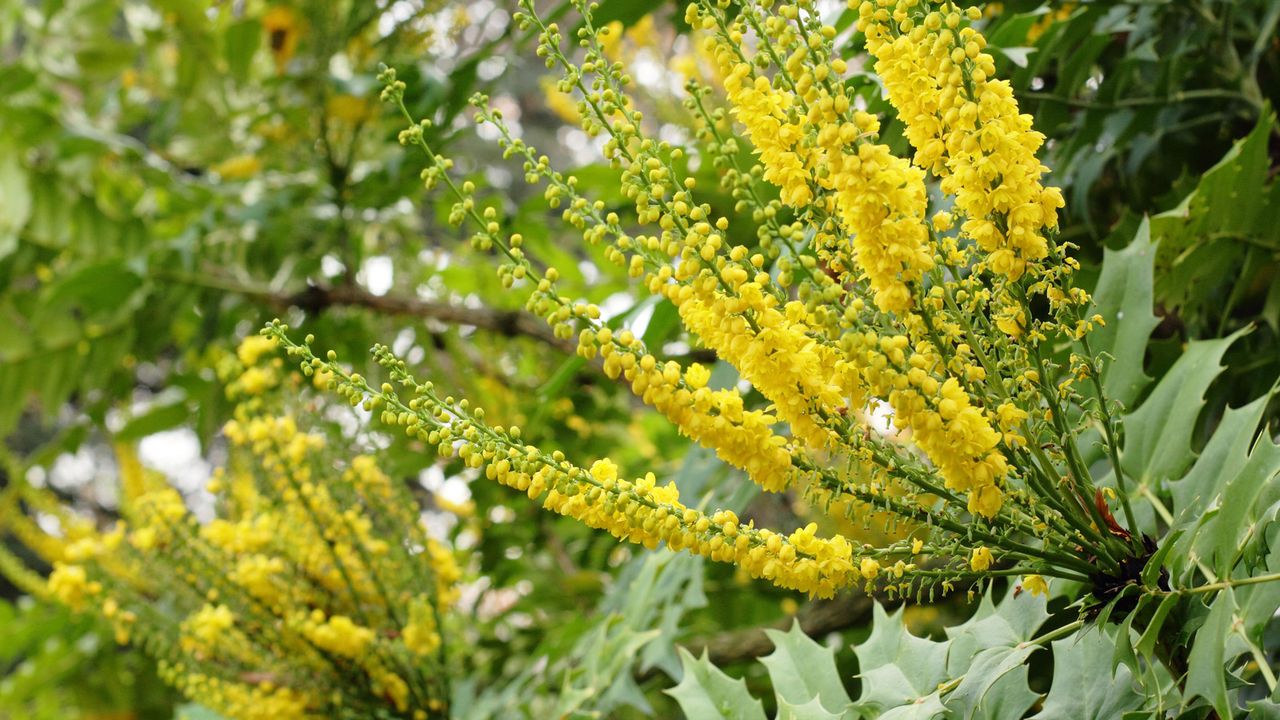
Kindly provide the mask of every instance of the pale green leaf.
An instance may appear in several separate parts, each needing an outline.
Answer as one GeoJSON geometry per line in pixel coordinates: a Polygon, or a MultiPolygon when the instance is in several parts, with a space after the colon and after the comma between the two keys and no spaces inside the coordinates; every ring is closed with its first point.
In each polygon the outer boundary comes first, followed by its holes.
{"type": "Polygon", "coordinates": [[[984,594],[973,617],[963,624],[946,629],[950,642],[947,648],[947,670],[953,677],[964,674],[976,655],[989,648],[1012,648],[1033,638],[1049,616],[1046,609],[1046,600],[1024,592],[1016,597],[1009,591],[997,606],[988,592],[984,594]]]}
{"type": "Polygon", "coordinates": [[[1126,474],[1140,485],[1159,487],[1162,482],[1179,477],[1195,457],[1192,447],[1192,438],[1208,387],[1224,369],[1220,362],[1227,349],[1241,334],[1237,333],[1222,339],[1192,342],[1138,409],[1125,416],[1123,422],[1125,433],[1121,462],[1126,474]]]}
{"type": "Polygon", "coordinates": [[[966,719],[988,717],[1020,717],[1034,702],[1038,696],[1028,689],[1026,661],[1041,646],[1021,644],[1013,647],[1001,646],[988,648],[974,656],[960,684],[946,698],[946,708],[954,715],[966,719]]]}
{"type": "Polygon", "coordinates": [[[787,632],[769,629],[765,631],[775,647],[774,652],[760,659],[768,670],[781,709],[783,702],[798,706],[807,705],[816,698],[828,712],[838,716],[851,703],[836,667],[834,650],[815,642],[802,631],[797,620],[787,632]]]}
{"type": "Polygon", "coordinates": [[[1106,397],[1130,408],[1151,380],[1143,371],[1144,357],[1150,335],[1159,322],[1152,312],[1153,302],[1153,268],[1157,247],[1150,237],[1149,221],[1145,217],[1132,242],[1121,251],[1105,250],[1101,273],[1093,294],[1094,305],[1090,313],[1101,315],[1106,325],[1096,327],[1089,335],[1090,347],[1095,353],[1107,353],[1111,358],[1104,360],[1101,374],[1106,397]]]}
{"type": "Polygon", "coordinates": [[[27,173],[19,161],[20,154],[17,149],[6,144],[0,146],[0,261],[16,249],[18,232],[22,229],[31,215],[32,199],[27,173]]]}
{"type": "Polygon", "coordinates": [[[1220,286],[1224,271],[1233,268],[1250,244],[1273,248],[1280,247],[1280,205],[1274,202],[1277,183],[1268,184],[1269,167],[1268,142],[1275,120],[1274,113],[1264,112],[1250,135],[1236,143],[1220,161],[1200,178],[1195,190],[1176,207],[1151,219],[1151,235],[1160,246],[1157,267],[1157,295],[1171,307],[1189,306],[1190,312],[1207,307],[1213,291],[1220,286]]]}
{"type": "MultiPolygon", "coordinates": [[[[1183,477],[1169,483],[1169,490],[1173,503],[1174,523],[1169,533],[1186,531],[1177,541],[1175,550],[1169,556],[1169,566],[1174,577],[1181,577],[1194,568],[1195,562],[1218,551],[1213,539],[1218,536],[1219,516],[1225,508],[1222,498],[1226,497],[1226,489],[1252,466],[1243,483],[1256,486],[1257,479],[1275,460],[1268,460],[1273,453],[1267,452],[1255,462],[1250,455],[1268,399],[1264,396],[1241,408],[1228,408],[1194,465],[1183,477]]],[[[1234,517],[1238,526],[1240,513],[1247,511],[1247,507],[1232,507],[1227,523],[1234,517]]],[[[1260,448],[1275,448],[1269,441],[1262,439],[1256,444],[1260,448]]],[[[1229,569],[1223,565],[1221,574],[1229,574],[1229,569]]],[[[1227,528],[1220,532],[1225,536],[1227,532],[1227,528]]]]}
{"type": "Polygon", "coordinates": [[[1054,669],[1052,684],[1041,711],[1032,717],[1036,720],[1110,720],[1143,706],[1144,698],[1135,690],[1132,675],[1128,668],[1122,665],[1113,674],[1111,661],[1115,639],[1101,627],[1052,642],[1054,669]]]}
{"type": "Polygon", "coordinates": [[[829,711],[818,698],[814,697],[807,702],[798,704],[779,699],[778,710],[775,720],[839,720],[846,716],[829,711]]]}
{"type": "Polygon", "coordinates": [[[872,633],[865,642],[854,647],[859,663],[862,692],[856,704],[861,707],[885,709],[912,704],[934,692],[939,683],[947,679],[947,659],[946,644],[916,637],[909,632],[903,622],[901,609],[892,615],[887,615],[880,605],[876,604],[873,611],[872,633]]]}
{"type": "Polygon", "coordinates": [[[1212,604],[1208,615],[1200,629],[1196,632],[1189,657],[1185,700],[1189,701],[1199,696],[1207,699],[1222,718],[1231,717],[1229,697],[1227,691],[1225,665],[1226,659],[1226,645],[1231,627],[1232,619],[1237,608],[1235,594],[1228,588],[1218,593],[1212,604]]]}
{"type": "Polygon", "coordinates": [[[1026,712],[1040,699],[1041,695],[1031,690],[1028,684],[1029,668],[1024,665],[1013,669],[1005,674],[986,691],[973,716],[976,720],[1002,720],[1025,717],[1026,712]]]}
{"type": "Polygon", "coordinates": [[[728,720],[765,720],[762,703],[750,695],[743,680],[731,678],[713,665],[708,659],[704,650],[703,657],[696,658],[682,647],[679,651],[684,676],[679,684],[665,692],[674,697],[689,720],[710,720],[721,718],[728,720]]]}
{"type": "Polygon", "coordinates": [[[946,713],[946,708],[941,701],[939,693],[935,691],[926,696],[920,697],[907,704],[895,707],[877,716],[879,720],[933,720],[946,713]]]}

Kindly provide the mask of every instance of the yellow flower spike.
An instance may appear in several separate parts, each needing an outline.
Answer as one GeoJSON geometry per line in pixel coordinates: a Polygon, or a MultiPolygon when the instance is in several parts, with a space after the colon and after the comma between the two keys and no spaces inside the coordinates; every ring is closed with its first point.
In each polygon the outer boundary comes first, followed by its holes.
{"type": "Polygon", "coordinates": [[[941,178],[943,191],[956,197],[955,210],[963,217],[962,232],[987,253],[985,263],[993,272],[1016,279],[1048,257],[1047,233],[1057,228],[1057,210],[1064,205],[1060,190],[1042,185],[1041,176],[1048,171],[1035,156],[1045,137],[1032,129],[1032,117],[1020,113],[1008,81],[994,79],[995,61],[986,51],[983,35],[966,26],[957,35],[958,14],[940,11],[952,5],[931,0],[894,0],[887,5],[899,11],[921,4],[927,12],[923,23],[910,33],[894,25],[880,3],[869,0],[859,3],[859,29],[866,33],[867,47],[876,59],[875,67],[916,151],[914,164],[941,178]]]}

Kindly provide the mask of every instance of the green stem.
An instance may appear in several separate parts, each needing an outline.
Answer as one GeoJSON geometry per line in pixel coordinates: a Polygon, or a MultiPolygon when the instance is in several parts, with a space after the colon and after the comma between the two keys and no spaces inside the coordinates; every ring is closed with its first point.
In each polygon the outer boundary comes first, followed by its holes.
{"type": "Polygon", "coordinates": [[[1094,362],[1094,357],[1086,334],[1080,339],[1088,360],[1088,370],[1098,403],[1106,442],[1113,466],[1122,506],[1136,552],[1142,554],[1145,550],[1143,546],[1134,512],[1131,505],[1130,496],[1121,462],[1118,443],[1115,431],[1115,422],[1108,407],[1098,368],[1094,362]]]}

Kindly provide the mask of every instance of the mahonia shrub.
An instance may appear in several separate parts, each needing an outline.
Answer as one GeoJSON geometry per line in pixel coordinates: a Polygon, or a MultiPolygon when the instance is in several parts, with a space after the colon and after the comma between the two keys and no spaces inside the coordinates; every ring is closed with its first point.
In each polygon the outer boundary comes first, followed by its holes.
{"type": "Polygon", "coordinates": [[[447,706],[449,677],[445,638],[461,572],[451,550],[428,533],[408,488],[382,472],[375,456],[333,444],[324,432],[309,430],[281,397],[289,388],[271,339],[251,335],[219,368],[236,405],[235,418],[223,429],[231,447],[228,461],[216,469],[207,489],[216,497],[216,518],[201,523],[185,505],[182,496],[163,479],[143,469],[130,447],[120,447],[124,518],[104,534],[80,526],[60,540],[47,535],[33,543],[53,566],[46,592],[77,611],[91,608],[114,624],[119,642],[138,641],[160,661],[161,676],[197,703],[232,718],[441,717],[447,706]]]}

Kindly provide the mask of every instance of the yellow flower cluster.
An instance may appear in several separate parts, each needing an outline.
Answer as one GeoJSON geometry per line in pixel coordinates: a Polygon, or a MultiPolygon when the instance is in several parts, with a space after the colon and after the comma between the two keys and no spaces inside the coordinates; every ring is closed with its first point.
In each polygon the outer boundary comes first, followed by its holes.
{"type": "Polygon", "coordinates": [[[252,684],[228,680],[188,669],[185,665],[160,662],[159,674],[161,678],[176,688],[187,697],[228,717],[238,720],[319,720],[325,716],[311,710],[312,698],[292,688],[280,687],[268,680],[252,684]]]}
{"type": "Polygon", "coordinates": [[[181,642],[183,649],[190,654],[209,655],[215,653],[221,641],[225,640],[234,642],[230,632],[235,624],[235,617],[228,606],[205,604],[201,609],[190,616],[184,621],[181,642]]]}
{"type": "Polygon", "coordinates": [[[866,35],[867,48],[876,58],[876,68],[916,150],[914,163],[942,178],[942,190],[956,197],[956,209],[964,218],[961,231],[987,253],[985,263],[992,271],[1015,279],[1050,253],[1045,233],[1057,227],[1057,210],[1064,205],[1059,189],[1042,185],[1041,176],[1048,171],[1035,156],[1045,137],[1032,129],[1032,116],[1020,113],[1009,82],[994,78],[995,65],[981,33],[963,23],[981,16],[976,7],[963,10],[948,0],[850,0],[859,13],[859,27],[866,35]]]}
{"type": "MultiPolygon", "coordinates": [[[[764,168],[763,178],[780,187],[783,203],[802,211],[814,200],[811,183],[830,193],[838,218],[852,238],[855,261],[874,293],[877,306],[887,312],[904,312],[912,307],[911,282],[918,282],[934,265],[924,218],[928,205],[921,171],[891,154],[888,147],[868,140],[879,133],[879,120],[865,112],[851,112],[851,101],[840,86],[834,95],[814,79],[814,74],[799,74],[806,47],[790,57],[787,69],[800,76],[795,85],[808,88],[803,101],[754,71],[730,38],[709,38],[724,76],[727,97],[753,144],[764,168]]],[[[823,78],[843,71],[843,60],[819,65],[823,78]]],[[[714,27],[714,19],[697,14],[697,5],[691,5],[687,18],[714,27]]]]}
{"type": "MultiPolygon", "coordinates": [[[[633,482],[619,478],[617,466],[607,459],[595,462],[587,473],[570,465],[568,470],[552,465],[533,467],[504,458],[486,466],[485,475],[536,498],[541,497],[545,508],[605,531],[621,539],[653,548],[663,543],[674,550],[685,550],[722,562],[734,563],[753,577],[763,578],[779,586],[826,598],[862,578],[855,561],[854,548],[845,537],[817,538],[814,524],[786,536],[740,523],[732,511],[718,511],[710,515],[688,508],[679,501],[679,492],[674,483],[659,487],[652,473],[633,482]]],[[[473,452],[465,445],[461,456],[475,466],[484,463],[484,452],[473,452]]]]}
{"type": "MultiPolygon", "coordinates": [[[[361,715],[443,711],[448,699],[438,678],[446,666],[441,622],[456,599],[461,572],[450,550],[427,534],[406,488],[386,476],[372,456],[361,454],[341,461],[322,435],[305,431],[291,416],[256,415],[279,398],[245,397],[236,387],[228,389],[243,400],[223,432],[230,443],[230,461],[215,473],[209,487],[218,499],[220,516],[206,523],[197,523],[177,491],[148,477],[130,450],[121,451],[125,518],[110,533],[89,535],[66,544],[47,584],[47,593],[76,610],[94,610],[114,623],[121,642],[138,633],[165,662],[165,677],[191,698],[233,718],[311,718],[351,712],[361,715]]],[[[224,371],[234,380],[255,367],[280,365],[272,339],[246,341],[224,371]]]]}
{"type": "Polygon", "coordinates": [[[420,656],[429,655],[437,651],[441,644],[441,640],[433,606],[419,599],[411,604],[409,611],[409,622],[405,625],[402,636],[405,646],[413,653],[420,656]]]}
{"type": "MultiPolygon", "coordinates": [[[[640,135],[639,117],[619,80],[606,73],[599,75],[586,105],[597,110],[594,117],[584,118],[584,127],[591,133],[608,132],[611,137],[605,148],[606,157],[622,168],[622,179],[628,196],[634,198],[638,218],[658,223],[662,233],[652,238],[633,238],[619,233],[617,248],[625,255],[630,254],[632,267],[651,267],[645,282],[653,293],[661,292],[679,306],[694,287],[701,298],[711,301],[712,286],[719,286],[725,300],[702,303],[712,324],[754,323],[753,313],[761,304],[760,293],[766,288],[775,299],[783,295],[768,278],[756,283],[747,282],[761,271],[764,255],[750,256],[744,246],[729,246],[725,241],[726,219],[713,217],[710,206],[694,202],[691,180],[675,186],[669,159],[663,156],[660,145],[640,135]],[[665,254],[666,258],[653,257],[645,252],[665,254]],[[621,113],[621,120],[614,121],[614,113],[621,113]]],[[[741,336],[755,347],[751,354],[769,362],[740,364],[730,354],[741,355],[749,349],[736,340],[733,348],[701,339],[736,366],[740,374],[775,404],[775,412],[792,426],[792,432],[818,448],[830,444],[830,432],[818,430],[820,415],[837,413],[849,406],[848,398],[823,405],[828,396],[810,402],[796,396],[805,385],[850,385],[850,377],[840,377],[845,368],[834,368],[836,353],[816,351],[820,344],[808,335],[808,328],[794,322],[783,322],[776,309],[768,319],[765,337],[741,336]],[[797,372],[781,359],[783,353],[772,349],[778,342],[780,348],[807,350],[799,359],[814,357],[827,366],[817,378],[797,372]],[[790,368],[785,377],[776,377],[772,370],[790,368]]],[[[544,50],[554,44],[559,31],[552,23],[543,32],[544,50]]],[[[592,218],[598,226],[613,232],[616,222],[592,218]]]]}
{"type": "Polygon", "coordinates": [[[804,320],[807,314],[803,304],[792,301],[779,311],[776,296],[764,293],[758,282],[742,282],[744,273],[729,273],[737,292],[733,297],[714,291],[698,292],[689,286],[669,285],[667,295],[677,307],[686,327],[731,364],[764,395],[772,401],[776,412],[811,449],[823,449],[837,446],[839,438],[832,429],[821,424],[820,416],[837,414],[843,409],[862,406],[866,400],[858,368],[851,364],[834,349],[809,338],[804,320]]]}
{"type": "MultiPolygon", "coordinates": [[[[824,82],[845,70],[843,60],[826,61],[821,41],[832,33],[825,30],[804,41],[783,17],[795,17],[795,8],[788,5],[755,26],[778,52],[791,51],[774,80],[758,75],[739,47],[750,9],[731,25],[724,15],[698,12],[695,5],[686,16],[704,27],[722,26],[726,29],[712,42],[725,72],[727,97],[759,150],[768,180],[770,163],[792,161],[779,150],[762,151],[779,136],[791,138],[788,152],[806,159],[805,188],[810,180],[830,202],[844,226],[854,232],[855,257],[875,293],[879,308],[901,312],[912,309],[912,286],[934,265],[924,218],[927,206],[922,171],[891,155],[886,147],[869,141],[880,130],[876,118],[853,109],[842,85],[824,82]],[[803,91],[802,98],[775,86],[786,82],[803,91]],[[776,124],[790,122],[792,130],[779,133],[776,124]]],[[[912,439],[937,467],[949,488],[969,492],[968,510],[992,518],[1001,507],[1003,494],[997,484],[1008,472],[1006,460],[996,447],[1002,439],[956,377],[936,372],[942,365],[934,350],[908,357],[903,351],[912,343],[907,336],[880,337],[866,331],[852,335],[850,364],[862,370],[871,395],[887,399],[895,414],[895,422],[913,431],[912,439]]],[[[908,315],[906,325],[913,337],[925,337],[918,316],[908,315]]],[[[864,392],[852,396],[858,409],[867,401],[864,392]]],[[[702,336],[704,327],[689,328],[702,336]]]]}
{"type": "Polygon", "coordinates": [[[374,631],[370,628],[359,626],[346,616],[336,615],[326,619],[322,611],[314,610],[303,626],[305,635],[320,648],[339,656],[355,659],[360,657],[374,640],[374,631]]]}
{"type": "Polygon", "coordinates": [[[654,356],[646,353],[629,330],[615,334],[606,326],[597,331],[584,330],[581,339],[587,356],[593,355],[597,346],[604,361],[604,371],[610,378],[625,377],[636,395],[670,419],[684,435],[715,451],[722,460],[745,471],[751,479],[766,490],[773,492],[784,490],[794,482],[797,474],[791,462],[791,454],[785,438],[774,433],[771,427],[777,420],[763,411],[746,409],[741,395],[736,388],[712,390],[707,387],[711,371],[696,363],[683,370],[675,360],[659,364],[654,356]]]}
{"type": "Polygon", "coordinates": [[[406,372],[403,364],[383,346],[374,347],[375,357],[390,370],[392,378],[401,383],[414,399],[405,405],[387,384],[375,392],[359,374],[348,374],[333,361],[325,362],[314,356],[307,345],[295,345],[284,335],[285,326],[272,326],[268,331],[276,335],[307,373],[327,369],[334,390],[353,403],[379,409],[382,421],[404,428],[405,434],[436,446],[443,455],[457,454],[469,468],[483,468],[486,477],[540,500],[545,508],[606,531],[619,538],[653,548],[663,543],[717,560],[736,564],[748,573],[785,587],[825,598],[862,578],[852,545],[845,537],[819,538],[814,525],[785,536],[741,522],[731,511],[718,511],[709,515],[681,504],[676,485],[658,486],[652,473],[633,482],[621,478],[613,461],[598,460],[587,470],[567,462],[559,452],[547,456],[535,446],[519,443],[520,429],[500,430],[483,424],[483,410],[439,398],[430,384],[418,385],[406,372]]]}
{"type": "MultiPolygon", "coordinates": [[[[744,125],[765,170],[763,178],[780,188],[782,202],[794,208],[804,208],[813,198],[810,183],[810,172],[797,150],[805,132],[789,118],[795,111],[794,94],[784,91],[775,91],[767,78],[757,77],[754,82],[747,82],[751,76],[751,68],[747,63],[727,64],[721,65],[725,76],[725,88],[739,120],[744,125]]],[[[722,55],[728,55],[728,51],[722,49],[722,55]]]]}
{"type": "Polygon", "coordinates": [[[102,584],[97,581],[91,581],[85,568],[81,566],[56,563],[48,581],[48,590],[51,595],[69,607],[77,610],[83,608],[88,598],[98,594],[102,591],[102,584]]]}
{"type": "MultiPolygon", "coordinates": [[[[704,388],[706,380],[697,381],[703,370],[684,371],[674,362],[659,363],[628,330],[616,333],[595,320],[599,310],[590,305],[572,314],[588,326],[579,333],[579,354],[588,359],[602,356],[604,370],[611,378],[626,377],[636,395],[670,419],[684,435],[715,451],[722,460],[746,471],[751,479],[769,492],[781,490],[796,482],[797,475],[786,440],[772,431],[774,415],[744,408],[743,399],[735,388],[711,391],[704,388]]],[[[682,242],[675,239],[679,221],[669,212],[661,238],[631,238],[621,231],[615,217],[600,217],[600,204],[591,204],[577,194],[575,183],[549,170],[545,158],[538,158],[532,147],[512,138],[498,113],[482,110],[480,118],[495,125],[506,139],[507,153],[526,156],[525,170],[536,179],[541,174],[549,180],[548,197],[569,201],[564,217],[594,243],[609,233],[617,236],[618,259],[646,260],[640,249],[656,250],[671,258],[681,258],[677,271],[666,265],[647,279],[655,293],[665,290],[671,277],[708,279],[698,272],[717,255],[722,243],[723,220],[715,228],[706,220],[708,208],[688,208],[689,190],[678,191],[669,203],[655,199],[665,192],[657,186],[663,170],[653,158],[643,163],[633,158],[634,173],[651,184],[636,195],[638,213],[661,213],[660,207],[677,211],[684,209],[691,224],[682,242]]],[[[764,258],[753,258],[754,265],[742,264],[745,248],[738,247],[730,264],[720,271],[730,284],[740,285],[748,274],[744,267],[758,268],[764,258]]],[[[774,323],[771,337],[791,331],[790,346],[812,346],[800,328],[774,323]]],[[[554,292],[555,270],[550,268],[538,283],[537,295],[565,304],[554,292]]],[[[772,398],[770,392],[757,381],[771,377],[744,374],[772,398]]],[[[486,222],[489,243],[502,244],[486,222]]],[[[541,314],[546,306],[535,306],[541,314]]],[[[793,393],[782,394],[790,400],[793,393]]]]}

